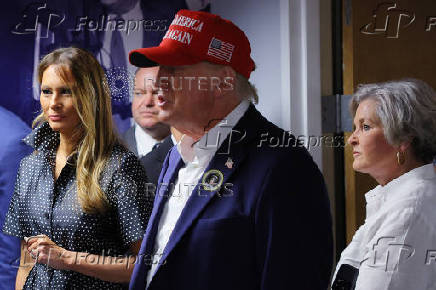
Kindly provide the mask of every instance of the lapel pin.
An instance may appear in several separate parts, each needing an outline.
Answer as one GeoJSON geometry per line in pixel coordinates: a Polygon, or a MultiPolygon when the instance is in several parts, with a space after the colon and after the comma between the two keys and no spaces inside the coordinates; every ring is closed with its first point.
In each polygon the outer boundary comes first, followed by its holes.
{"type": "Polygon", "coordinates": [[[232,169],[234,161],[233,163],[233,161],[231,157],[228,157],[227,161],[226,161],[225,165],[228,169],[232,169]]]}
{"type": "Polygon", "coordinates": [[[224,177],[221,171],[214,169],[208,171],[203,175],[202,182],[203,189],[209,191],[215,191],[220,188],[223,182],[224,177]]]}

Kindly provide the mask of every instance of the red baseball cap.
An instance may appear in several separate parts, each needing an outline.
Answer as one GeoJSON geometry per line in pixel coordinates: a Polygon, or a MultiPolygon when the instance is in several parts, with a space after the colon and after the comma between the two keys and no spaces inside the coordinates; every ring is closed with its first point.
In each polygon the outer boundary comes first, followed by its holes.
{"type": "Polygon", "coordinates": [[[205,61],[218,64],[231,66],[235,71],[243,75],[248,79],[255,66],[254,62],[250,56],[251,50],[249,41],[244,32],[230,21],[210,13],[198,11],[180,10],[176,15],[159,46],[155,47],[135,49],[129,53],[129,60],[131,64],[140,67],[145,67],[154,66],[157,64],[171,66],[190,65],[205,61]]]}

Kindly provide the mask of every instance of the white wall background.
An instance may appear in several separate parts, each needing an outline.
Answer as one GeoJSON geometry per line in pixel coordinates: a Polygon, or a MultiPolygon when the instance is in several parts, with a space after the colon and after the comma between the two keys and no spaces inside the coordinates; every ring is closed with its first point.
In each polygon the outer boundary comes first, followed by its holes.
{"type": "MultiPolygon", "coordinates": [[[[258,89],[259,97],[258,109],[271,121],[277,125],[283,127],[281,107],[281,68],[280,55],[281,51],[280,42],[280,0],[257,1],[229,0],[211,0],[212,12],[232,21],[244,31],[250,41],[252,49],[252,57],[256,64],[257,68],[251,75],[250,81],[255,84],[258,89]]],[[[291,128],[283,128],[288,130],[291,128]]]]}
{"type": "MultiPolygon", "coordinates": [[[[272,122],[286,130],[290,130],[295,135],[314,136],[321,137],[321,96],[320,73],[320,47],[319,0],[211,0],[212,12],[232,21],[244,31],[250,41],[252,50],[252,57],[257,65],[257,69],[252,73],[250,80],[258,88],[259,98],[258,110],[272,122]]],[[[322,167],[321,146],[311,148],[310,152],[321,169],[322,167]]]]}

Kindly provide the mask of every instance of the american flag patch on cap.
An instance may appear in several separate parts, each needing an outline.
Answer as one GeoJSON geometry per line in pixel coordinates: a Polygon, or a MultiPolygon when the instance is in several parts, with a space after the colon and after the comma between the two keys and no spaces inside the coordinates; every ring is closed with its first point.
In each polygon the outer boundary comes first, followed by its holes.
{"type": "Polygon", "coordinates": [[[230,62],[231,60],[233,51],[235,47],[234,45],[220,40],[216,38],[212,38],[212,39],[209,46],[207,54],[209,55],[225,61],[230,62]]]}

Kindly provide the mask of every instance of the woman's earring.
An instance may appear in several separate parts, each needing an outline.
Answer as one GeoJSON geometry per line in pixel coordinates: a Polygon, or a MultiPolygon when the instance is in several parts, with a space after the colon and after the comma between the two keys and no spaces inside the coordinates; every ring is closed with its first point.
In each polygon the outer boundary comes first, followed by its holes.
{"type": "Polygon", "coordinates": [[[398,165],[403,165],[405,162],[405,154],[402,152],[397,152],[397,161],[398,165]]]}

